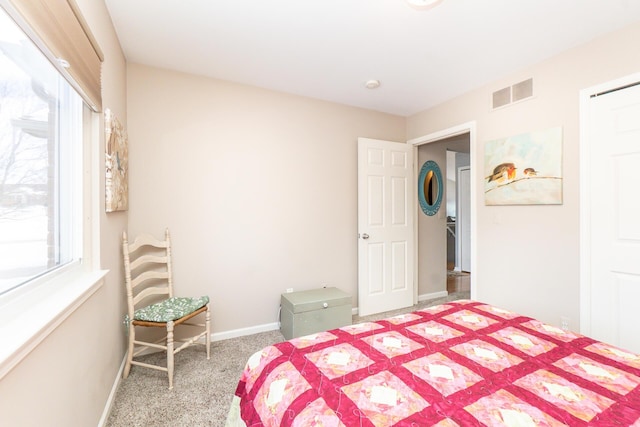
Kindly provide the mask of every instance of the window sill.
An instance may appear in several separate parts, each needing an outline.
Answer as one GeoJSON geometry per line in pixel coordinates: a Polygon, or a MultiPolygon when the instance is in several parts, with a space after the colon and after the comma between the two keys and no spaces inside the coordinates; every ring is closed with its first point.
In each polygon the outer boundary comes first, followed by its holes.
{"type": "Polygon", "coordinates": [[[2,341],[0,348],[0,380],[36,347],[83,303],[103,285],[107,270],[85,271],[81,268],[76,268],[17,295],[3,295],[0,299],[0,334],[2,341]]]}

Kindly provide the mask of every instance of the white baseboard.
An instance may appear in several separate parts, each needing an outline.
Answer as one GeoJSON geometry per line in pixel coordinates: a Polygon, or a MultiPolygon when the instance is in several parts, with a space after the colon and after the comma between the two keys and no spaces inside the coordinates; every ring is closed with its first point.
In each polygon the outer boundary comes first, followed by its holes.
{"type": "MultiPolygon", "coordinates": [[[[420,295],[418,297],[418,302],[428,301],[429,300],[446,297],[449,295],[448,291],[442,291],[438,292],[420,295]]],[[[358,315],[358,308],[353,306],[352,311],[352,315],[358,315]]]]}
{"type": "Polygon", "coordinates": [[[272,323],[264,324],[260,325],[221,332],[213,333],[211,337],[212,341],[219,341],[248,335],[252,335],[258,333],[277,330],[281,327],[277,321],[272,323]]]}
{"type": "Polygon", "coordinates": [[[418,302],[428,301],[429,300],[446,297],[449,295],[448,291],[442,291],[438,292],[420,295],[418,297],[418,302]]]}
{"type": "MultiPolygon", "coordinates": [[[[265,332],[279,330],[280,326],[279,321],[270,323],[243,328],[214,333],[210,336],[212,341],[219,341],[265,332]]],[[[418,300],[420,302],[448,296],[448,291],[441,291],[441,292],[419,295],[418,300]]],[[[358,307],[352,307],[352,315],[358,315],[358,307]]]]}
{"type": "Polygon", "coordinates": [[[114,401],[117,390],[122,379],[122,373],[123,373],[127,355],[125,354],[111,389],[111,391],[105,404],[102,415],[96,427],[101,427],[105,426],[111,411],[112,406],[114,401]]]}

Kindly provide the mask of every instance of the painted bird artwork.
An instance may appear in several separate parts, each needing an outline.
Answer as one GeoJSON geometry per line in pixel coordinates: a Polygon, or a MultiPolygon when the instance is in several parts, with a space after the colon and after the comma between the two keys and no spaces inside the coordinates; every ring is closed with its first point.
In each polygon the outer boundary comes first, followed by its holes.
{"type": "Polygon", "coordinates": [[[562,204],[563,197],[562,148],[563,130],[561,126],[533,131],[498,139],[487,141],[484,147],[484,183],[485,205],[489,206],[508,205],[541,205],[562,204]]]}
{"type": "Polygon", "coordinates": [[[516,175],[516,168],[514,163],[502,163],[495,167],[492,174],[488,178],[488,182],[492,182],[494,181],[499,182],[503,182],[509,180],[513,180],[516,175]]]}

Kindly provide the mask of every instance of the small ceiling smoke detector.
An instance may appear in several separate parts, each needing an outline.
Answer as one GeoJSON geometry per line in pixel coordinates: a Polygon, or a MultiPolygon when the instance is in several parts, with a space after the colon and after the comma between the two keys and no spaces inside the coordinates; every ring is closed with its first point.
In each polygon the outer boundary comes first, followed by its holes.
{"type": "Polygon", "coordinates": [[[380,82],[379,80],[371,79],[372,80],[368,80],[365,84],[365,87],[369,89],[375,89],[379,87],[380,86],[380,82]]]}
{"type": "Polygon", "coordinates": [[[409,5],[415,9],[422,10],[430,9],[430,8],[434,7],[443,1],[441,0],[406,0],[409,5]]]}

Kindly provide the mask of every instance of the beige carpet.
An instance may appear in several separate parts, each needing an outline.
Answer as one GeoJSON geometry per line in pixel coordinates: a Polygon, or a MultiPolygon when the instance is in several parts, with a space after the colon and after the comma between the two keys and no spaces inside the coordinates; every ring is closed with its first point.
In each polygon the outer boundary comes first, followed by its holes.
{"type": "MultiPolygon", "coordinates": [[[[117,391],[110,415],[106,423],[106,427],[135,426],[139,427],[184,426],[202,427],[206,426],[223,427],[232,397],[246,361],[255,352],[271,344],[285,340],[278,330],[263,333],[212,343],[211,359],[207,361],[204,347],[200,346],[191,347],[177,354],[175,362],[174,389],[168,391],[168,380],[164,372],[133,366],[128,378],[122,381],[117,391]]],[[[440,299],[424,302],[409,308],[363,317],[354,316],[354,323],[371,320],[376,320],[453,300],[469,298],[469,292],[459,292],[440,299]]],[[[162,352],[140,358],[149,363],[163,363],[165,358],[162,352]]]]}

